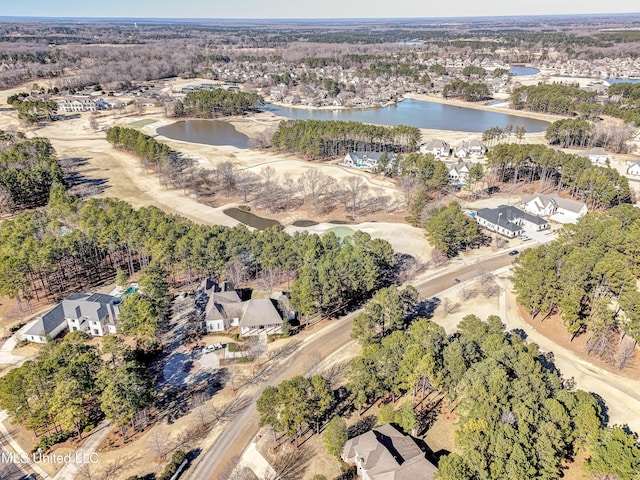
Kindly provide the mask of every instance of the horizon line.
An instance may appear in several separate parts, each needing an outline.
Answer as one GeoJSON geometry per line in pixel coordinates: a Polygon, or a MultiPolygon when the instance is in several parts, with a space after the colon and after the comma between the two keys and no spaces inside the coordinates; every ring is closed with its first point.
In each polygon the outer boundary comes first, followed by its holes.
{"type": "Polygon", "coordinates": [[[303,20],[410,20],[451,19],[490,18],[537,17],[561,17],[584,16],[619,16],[640,15],[640,11],[635,12],[607,12],[585,13],[554,13],[489,15],[443,16],[421,17],[409,17],[405,16],[389,17],[169,17],[117,16],[67,16],[61,15],[51,16],[47,15],[43,16],[27,15],[0,15],[0,19],[103,19],[107,20],[118,19],[166,20],[223,20],[254,21],[285,20],[290,21],[303,20]]]}

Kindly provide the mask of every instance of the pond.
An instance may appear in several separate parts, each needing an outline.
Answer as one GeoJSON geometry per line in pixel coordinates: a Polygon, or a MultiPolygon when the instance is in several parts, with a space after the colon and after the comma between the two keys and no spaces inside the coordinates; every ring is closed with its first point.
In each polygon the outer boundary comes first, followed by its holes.
{"type": "Polygon", "coordinates": [[[223,213],[242,223],[260,230],[264,230],[276,225],[282,225],[276,220],[264,218],[243,210],[234,207],[223,210],[223,213]]]}
{"type": "Polygon", "coordinates": [[[190,120],[179,121],[157,129],[157,133],[170,139],[195,143],[220,146],[227,145],[242,149],[251,148],[253,139],[246,135],[237,131],[233,125],[225,121],[192,119],[190,120]]]}
{"type": "Polygon", "coordinates": [[[540,70],[536,68],[532,67],[522,66],[512,66],[509,71],[512,75],[517,76],[521,76],[534,75],[540,73],[540,70]]]}
{"type": "Polygon", "coordinates": [[[480,133],[492,127],[497,126],[503,127],[509,124],[516,126],[523,125],[528,133],[542,132],[546,130],[548,122],[505,113],[468,108],[447,104],[411,99],[406,99],[394,105],[379,108],[361,109],[314,109],[298,108],[266,104],[263,109],[276,115],[292,119],[307,120],[307,119],[353,121],[390,126],[405,125],[428,129],[448,130],[480,133]]]}
{"type": "Polygon", "coordinates": [[[611,85],[621,83],[633,83],[635,84],[640,83],[640,78],[606,78],[605,81],[609,83],[611,85]]]}

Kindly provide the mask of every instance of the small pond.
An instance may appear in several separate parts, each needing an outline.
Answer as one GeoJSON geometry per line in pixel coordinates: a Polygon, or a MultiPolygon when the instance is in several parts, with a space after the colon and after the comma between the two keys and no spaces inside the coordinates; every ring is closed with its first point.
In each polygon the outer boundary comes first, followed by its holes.
{"type": "Polygon", "coordinates": [[[253,139],[243,133],[237,131],[233,125],[227,122],[218,120],[206,120],[193,119],[189,120],[179,121],[157,129],[158,134],[174,140],[211,145],[222,146],[227,145],[242,149],[246,149],[252,147],[253,139]]]}
{"type": "Polygon", "coordinates": [[[511,74],[515,76],[519,76],[534,75],[540,73],[540,70],[536,68],[532,67],[522,66],[512,66],[509,70],[511,74]]]}
{"type": "Polygon", "coordinates": [[[234,207],[223,210],[223,213],[242,223],[260,230],[264,230],[276,225],[282,225],[276,220],[264,218],[234,207]]]}

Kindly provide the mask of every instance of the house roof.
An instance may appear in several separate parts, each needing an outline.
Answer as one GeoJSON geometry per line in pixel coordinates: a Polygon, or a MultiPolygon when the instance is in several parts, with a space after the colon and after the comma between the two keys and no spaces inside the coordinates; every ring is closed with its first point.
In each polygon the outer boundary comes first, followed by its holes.
{"type": "Polygon", "coordinates": [[[36,322],[23,334],[25,335],[46,336],[48,335],[66,321],[63,309],[61,304],[59,304],[41,316],[37,318],[36,322]]]}
{"type": "Polygon", "coordinates": [[[264,325],[275,325],[284,323],[282,317],[275,306],[273,300],[265,297],[260,299],[252,299],[243,303],[241,317],[239,323],[239,327],[258,327],[264,325]]]}
{"type": "Polygon", "coordinates": [[[537,216],[529,214],[511,206],[502,205],[495,208],[485,208],[477,210],[477,216],[493,224],[515,232],[521,231],[523,228],[514,223],[520,219],[523,219],[531,223],[538,225],[543,225],[548,223],[547,221],[537,216]]]}
{"type": "Polygon", "coordinates": [[[445,149],[445,150],[450,148],[449,144],[445,141],[441,139],[433,139],[424,144],[423,147],[428,150],[441,149],[445,149]]]}
{"type": "Polygon", "coordinates": [[[393,154],[389,152],[372,152],[358,151],[354,151],[347,154],[355,161],[366,158],[372,160],[379,160],[383,153],[386,153],[388,159],[391,160],[395,158],[393,154]]]}
{"type": "Polygon", "coordinates": [[[563,198],[555,194],[542,194],[537,192],[532,195],[527,196],[522,199],[522,203],[525,204],[529,203],[533,201],[544,209],[548,204],[552,204],[559,208],[576,213],[580,213],[586,205],[585,203],[571,199],[563,198]]]}
{"type": "Polygon", "coordinates": [[[601,147],[594,147],[584,152],[584,155],[589,156],[606,156],[608,155],[605,150],[601,147]]]}
{"type": "Polygon", "coordinates": [[[116,318],[119,313],[119,303],[122,301],[117,297],[109,295],[97,293],[91,294],[72,294],[61,302],[65,318],[79,319],[85,317],[90,321],[107,321],[108,323],[115,324],[116,318]]]}
{"type": "Polygon", "coordinates": [[[423,479],[432,479],[437,471],[436,467],[426,459],[423,453],[411,437],[404,435],[390,424],[386,424],[346,441],[343,451],[343,455],[347,460],[358,458],[368,477],[372,480],[410,480],[418,478],[423,479]]]}

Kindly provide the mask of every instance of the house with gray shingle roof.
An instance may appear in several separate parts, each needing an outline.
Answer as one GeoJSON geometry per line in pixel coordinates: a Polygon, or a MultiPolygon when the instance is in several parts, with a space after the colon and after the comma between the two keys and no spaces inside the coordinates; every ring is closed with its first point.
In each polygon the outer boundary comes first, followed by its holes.
{"type": "Polygon", "coordinates": [[[122,300],[118,297],[100,293],[72,295],[61,301],[67,323],[70,331],[81,331],[93,336],[103,336],[108,333],[115,334],[116,328],[117,318],[120,312],[119,307],[122,300]]]}
{"type": "Polygon", "coordinates": [[[208,296],[204,319],[205,328],[207,332],[214,332],[225,331],[233,327],[239,327],[241,336],[258,335],[262,333],[273,334],[281,334],[285,318],[289,320],[295,318],[295,312],[291,307],[287,296],[280,292],[276,292],[269,298],[251,299],[243,302],[235,289],[229,283],[219,285],[213,284],[207,284],[203,290],[208,296]]]}
{"type": "Polygon", "coordinates": [[[501,205],[496,208],[483,208],[477,210],[475,218],[479,225],[499,234],[512,238],[525,234],[525,228],[535,231],[540,231],[550,228],[549,222],[537,216],[522,211],[514,207],[505,205],[501,205]]]}
{"type": "Polygon", "coordinates": [[[93,336],[103,336],[108,333],[116,334],[116,324],[119,313],[120,298],[109,295],[97,293],[90,294],[76,293],[66,298],[58,305],[41,316],[36,317],[34,324],[23,333],[23,338],[29,341],[37,343],[46,343],[50,340],[55,338],[66,329],[73,331],[81,331],[93,336]]]}
{"type": "Polygon", "coordinates": [[[33,323],[23,334],[23,338],[31,342],[38,343],[46,343],[50,340],[58,336],[61,332],[67,328],[67,324],[62,305],[61,303],[44,314],[36,317],[33,323]]]}
{"type": "Polygon", "coordinates": [[[344,445],[341,456],[346,463],[356,466],[358,477],[369,480],[411,480],[415,479],[432,480],[438,469],[432,464],[411,437],[403,434],[390,424],[386,424],[348,440],[344,445]]]}

